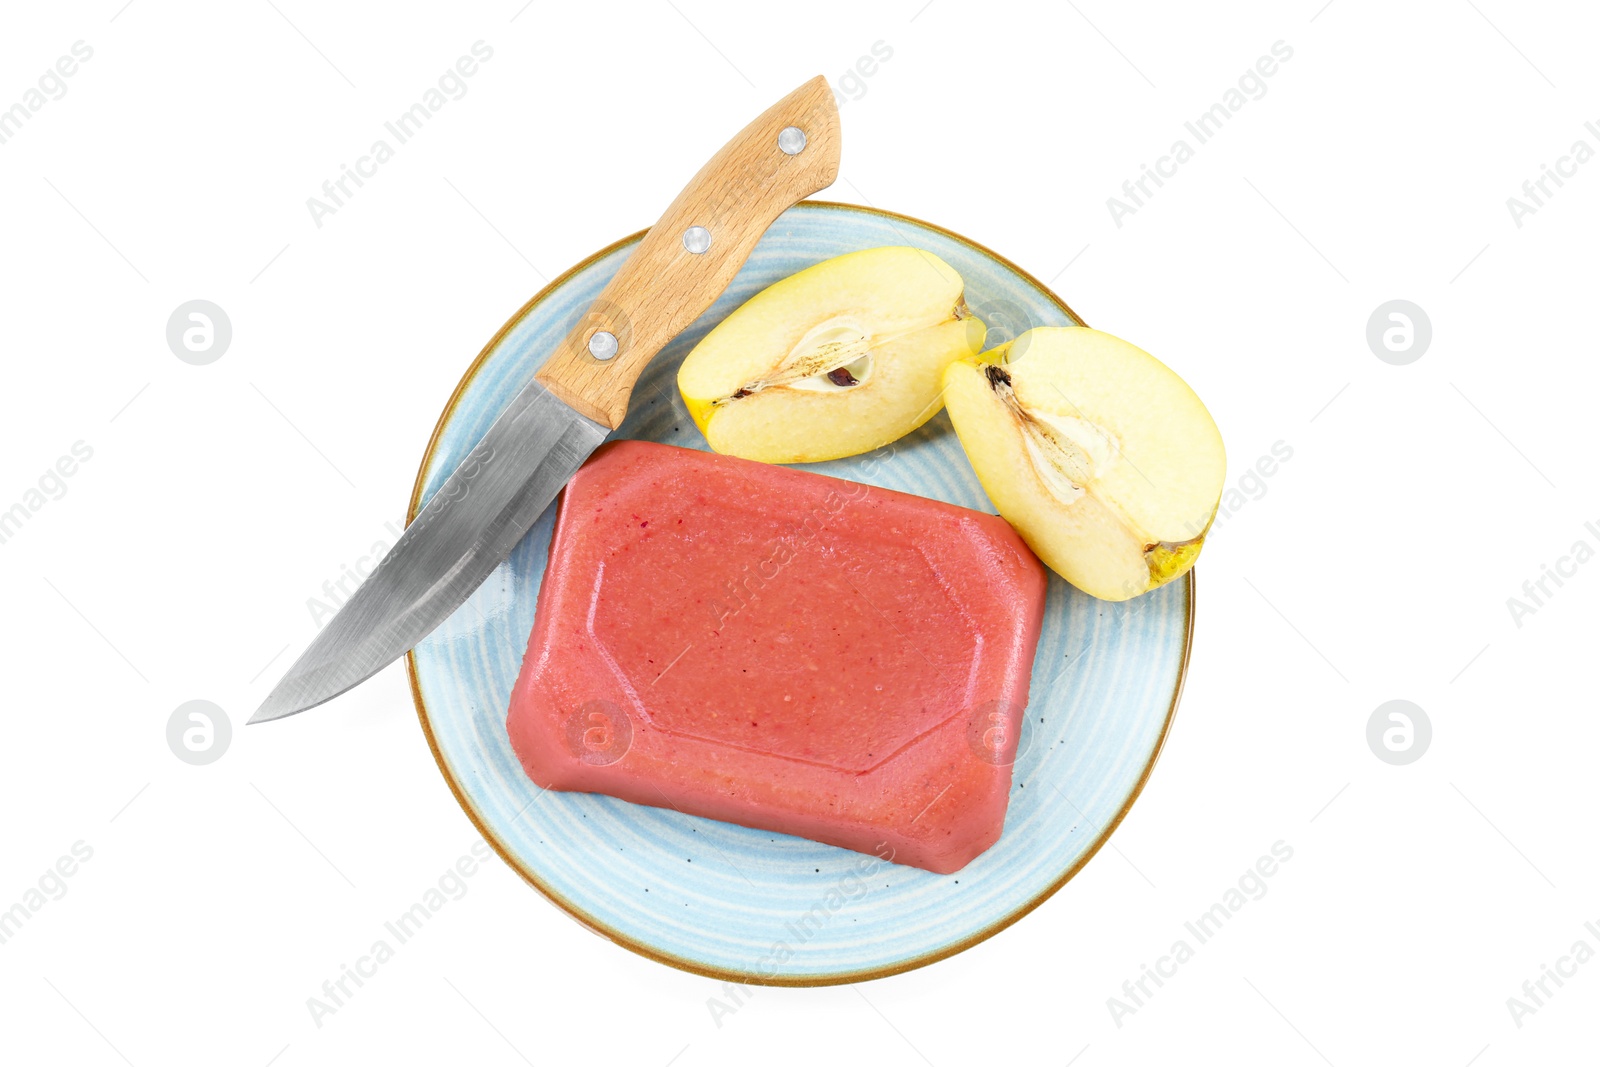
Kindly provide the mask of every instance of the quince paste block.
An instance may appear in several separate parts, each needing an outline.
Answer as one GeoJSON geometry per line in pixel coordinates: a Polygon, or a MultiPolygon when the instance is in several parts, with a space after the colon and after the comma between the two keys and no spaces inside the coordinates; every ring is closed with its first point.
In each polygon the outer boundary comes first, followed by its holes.
{"type": "Polygon", "coordinates": [[[507,720],[511,743],[530,778],[541,787],[597,793],[760,829],[788,833],[946,874],[960,869],[1000,837],[1045,598],[1044,568],[1005,520],[945,503],[778,466],[651,443],[623,441],[601,447],[568,484],[561,500],[530,640],[507,720]]]}

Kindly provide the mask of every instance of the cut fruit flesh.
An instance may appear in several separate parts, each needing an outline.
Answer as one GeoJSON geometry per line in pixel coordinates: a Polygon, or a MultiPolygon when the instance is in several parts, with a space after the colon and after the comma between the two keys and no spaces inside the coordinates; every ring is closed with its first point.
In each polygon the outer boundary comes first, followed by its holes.
{"type": "Polygon", "coordinates": [[[1109,334],[1080,327],[1036,328],[993,350],[951,365],[945,372],[945,400],[961,442],[990,499],[1048,566],[1077,587],[1104,600],[1125,600],[1178,577],[1194,564],[1219,501],[1226,467],[1221,437],[1200,399],[1175,373],[1144,351],[1109,334]]]}
{"type": "Polygon", "coordinates": [[[871,451],[916,429],[941,409],[940,382],[944,368],[982,344],[973,338],[973,320],[949,322],[879,344],[871,353],[840,368],[856,382],[842,385],[837,376],[817,375],[798,380],[788,387],[755,392],[723,406],[702,425],[709,444],[715,451],[776,463],[822,461],[871,451]]]}
{"type": "Polygon", "coordinates": [[[960,276],[934,254],[911,247],[885,247],[852,253],[819,263],[763,290],[718,325],[686,358],[678,374],[679,387],[692,417],[716,451],[769,462],[813,462],[868,452],[913,430],[942,409],[941,376],[946,365],[981,350],[985,327],[964,306],[960,276]]]}

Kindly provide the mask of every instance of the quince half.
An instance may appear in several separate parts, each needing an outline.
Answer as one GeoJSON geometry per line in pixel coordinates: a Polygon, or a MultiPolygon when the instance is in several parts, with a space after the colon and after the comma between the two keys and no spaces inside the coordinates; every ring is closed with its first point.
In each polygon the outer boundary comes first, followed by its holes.
{"type": "Polygon", "coordinates": [[[823,261],[771,285],[730,314],[688,354],[678,372],[678,385],[691,415],[714,451],[771,463],[817,462],[866,453],[910,433],[942,409],[941,376],[950,363],[981,351],[986,330],[964,305],[962,277],[939,257],[919,248],[895,246],[862,250],[823,261]]]}
{"type": "Polygon", "coordinates": [[[993,350],[952,363],[944,372],[945,401],[960,441],[989,498],[1047,566],[1085,593],[1110,601],[1124,601],[1179,577],[1194,565],[1216,512],[1226,474],[1222,436],[1201,400],[1177,374],[1142,349],[1109,334],[1083,327],[1035,327],[993,350]]]}

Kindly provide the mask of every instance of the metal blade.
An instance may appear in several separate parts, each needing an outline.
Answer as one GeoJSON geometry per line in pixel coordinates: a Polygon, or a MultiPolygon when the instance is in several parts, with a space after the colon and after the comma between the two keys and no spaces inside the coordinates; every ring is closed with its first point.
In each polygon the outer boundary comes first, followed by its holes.
{"type": "Polygon", "coordinates": [[[486,432],[482,440],[437,491],[385,557],[283,677],[248,722],[266,722],[307,710],[356,686],[412,648],[456,610],[509,553],[609,431],[550,395],[537,381],[530,381],[486,432]]]}

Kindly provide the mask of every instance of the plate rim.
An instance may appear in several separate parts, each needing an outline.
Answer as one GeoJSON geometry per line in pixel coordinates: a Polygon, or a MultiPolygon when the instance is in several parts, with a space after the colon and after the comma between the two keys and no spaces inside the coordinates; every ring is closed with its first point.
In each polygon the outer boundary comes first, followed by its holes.
{"type": "MultiPolygon", "coordinates": [[[[1193,566],[1185,575],[1186,591],[1183,650],[1170,704],[1150,757],[1122,807],[1077,861],[1030,900],[993,922],[949,945],[889,965],[824,974],[772,975],[711,966],[670,954],[610,927],[547,885],[510,851],[476,811],[450,769],[436,739],[418,677],[414,651],[408,650],[405,659],[411,697],[425,738],[437,766],[458,805],[495,853],[534,890],[585,928],[611,942],[648,959],[695,975],[743,985],[786,987],[822,987],[874,980],[919,969],[953,956],[995,936],[1035,910],[1076,876],[1109,840],[1142,793],[1168,740],[1187,677],[1194,636],[1196,581],[1193,566]]],[[[643,238],[649,227],[616,240],[576,263],[543,286],[502,325],[467,368],[440,413],[423,453],[406,512],[407,526],[416,518],[429,467],[446,428],[463,396],[499,343],[530,311],[580,271],[620,249],[643,238]]],[[[942,234],[995,260],[1027,280],[1081,327],[1088,324],[1043,282],[1012,261],[964,235],[915,217],[870,206],[808,198],[795,205],[850,211],[911,223],[942,234]]]]}

